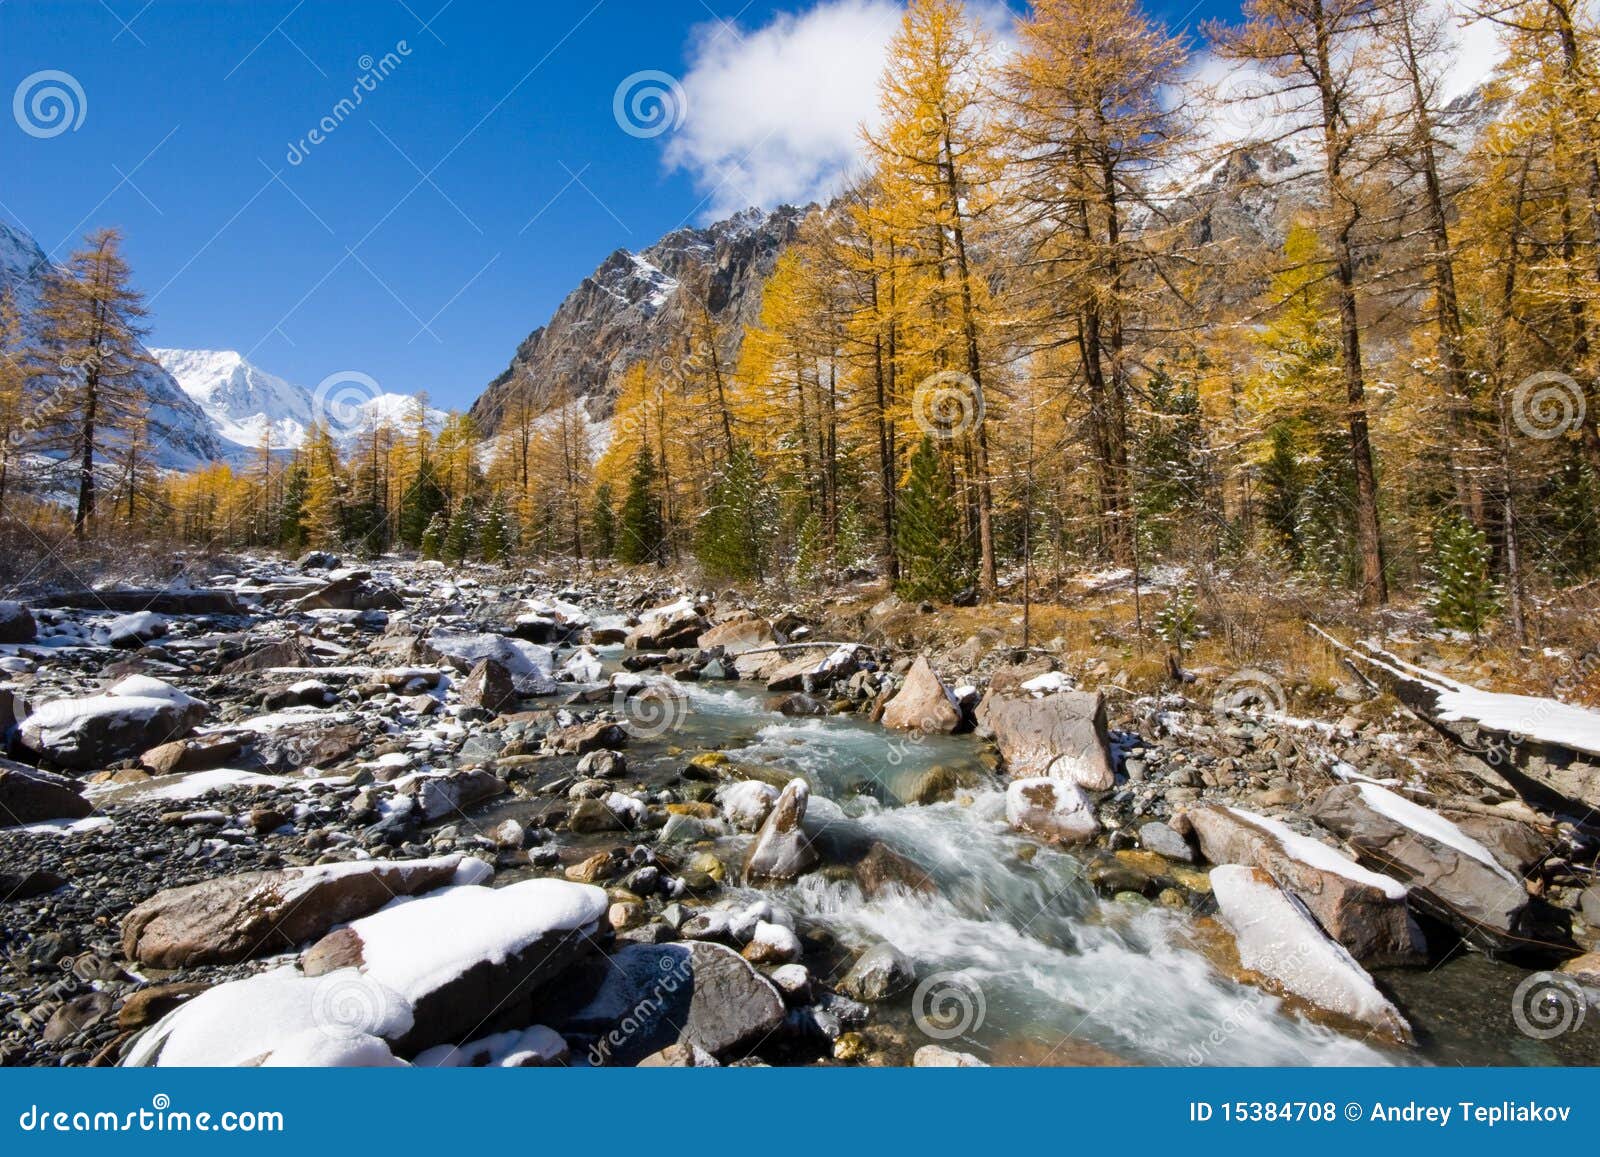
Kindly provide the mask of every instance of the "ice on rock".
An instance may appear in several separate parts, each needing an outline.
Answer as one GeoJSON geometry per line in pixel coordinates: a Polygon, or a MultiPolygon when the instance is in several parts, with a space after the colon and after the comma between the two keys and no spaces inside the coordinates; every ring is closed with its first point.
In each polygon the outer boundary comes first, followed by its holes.
{"type": "Polygon", "coordinates": [[[1369,1028],[1402,1043],[1412,1043],[1411,1028],[1397,1008],[1378,990],[1371,977],[1342,946],[1324,934],[1304,905],[1282,890],[1260,869],[1242,866],[1218,866],[1211,871],[1211,882],[1222,920],[1234,934],[1242,966],[1271,979],[1285,991],[1318,1008],[1369,1028]]]}

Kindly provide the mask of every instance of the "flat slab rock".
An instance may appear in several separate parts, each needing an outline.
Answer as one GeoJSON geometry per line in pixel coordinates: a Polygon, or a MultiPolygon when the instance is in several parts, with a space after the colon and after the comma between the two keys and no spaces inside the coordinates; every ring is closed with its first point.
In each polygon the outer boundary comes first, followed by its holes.
{"type": "Polygon", "coordinates": [[[1116,782],[1110,747],[1104,698],[1100,692],[1062,691],[1040,697],[990,691],[977,708],[977,725],[993,737],[1008,774],[1014,779],[1048,777],[1067,780],[1089,791],[1109,791],[1116,782]]]}
{"type": "Polygon", "coordinates": [[[1323,793],[1311,809],[1312,817],[1345,840],[1362,862],[1407,883],[1416,907],[1456,929],[1471,943],[1487,951],[1509,951],[1530,946],[1530,896],[1518,877],[1496,860],[1490,850],[1442,816],[1375,784],[1339,784],[1323,793]]]}
{"type": "Polygon", "coordinates": [[[1213,864],[1257,867],[1268,873],[1276,883],[1302,901],[1325,932],[1344,946],[1359,961],[1370,964],[1416,963],[1426,949],[1421,934],[1407,907],[1407,887],[1393,879],[1368,870],[1337,849],[1291,830],[1277,820],[1230,807],[1206,806],[1187,812],[1204,856],[1213,864]]]}
{"type": "Polygon", "coordinates": [[[481,877],[488,866],[474,859],[464,872],[460,854],[415,861],[364,861],[244,873],[159,892],[133,909],[123,921],[123,953],[130,959],[157,968],[182,968],[205,964],[226,964],[296,949],[342,923],[372,913],[397,897],[414,895],[481,877]]]}

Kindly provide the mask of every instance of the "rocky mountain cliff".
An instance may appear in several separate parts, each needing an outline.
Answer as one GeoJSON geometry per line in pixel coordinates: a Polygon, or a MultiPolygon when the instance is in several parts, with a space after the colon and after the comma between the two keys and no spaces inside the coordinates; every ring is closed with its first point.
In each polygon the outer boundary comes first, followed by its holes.
{"type": "Polygon", "coordinates": [[[505,371],[493,379],[470,410],[480,434],[493,435],[502,423],[508,401],[518,382],[530,383],[535,405],[543,411],[565,392],[582,399],[592,419],[608,415],[621,374],[640,361],[671,355],[671,342],[681,331],[693,293],[701,291],[724,336],[723,357],[734,358],[745,326],[758,318],[763,282],[811,209],[784,206],[769,214],[754,208],[708,227],[679,229],[640,253],[616,250],[564,300],[550,321],[522,342],[505,371]]]}

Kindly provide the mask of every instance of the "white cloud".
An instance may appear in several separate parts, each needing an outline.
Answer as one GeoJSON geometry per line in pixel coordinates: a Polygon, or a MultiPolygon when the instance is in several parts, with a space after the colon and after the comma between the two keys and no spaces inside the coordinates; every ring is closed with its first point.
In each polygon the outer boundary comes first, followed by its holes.
{"type": "Polygon", "coordinates": [[[706,214],[715,218],[754,204],[768,207],[825,198],[861,156],[860,125],[876,118],[878,82],[890,40],[899,23],[900,7],[889,0],[829,0],[801,14],[783,14],[754,32],[711,23],[698,29],[689,54],[691,66],[681,81],[688,109],[684,124],[673,137],[665,154],[669,168],[689,171],[707,197],[706,214]]]}

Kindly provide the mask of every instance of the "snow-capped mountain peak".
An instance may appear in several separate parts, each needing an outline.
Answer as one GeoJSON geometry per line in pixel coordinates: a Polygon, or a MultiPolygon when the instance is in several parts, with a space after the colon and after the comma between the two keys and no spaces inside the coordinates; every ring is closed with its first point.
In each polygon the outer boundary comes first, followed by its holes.
{"type": "MultiPolygon", "coordinates": [[[[151,351],[187,394],[205,413],[220,436],[237,447],[259,449],[265,433],[273,450],[288,450],[300,446],[314,420],[326,424],[341,443],[376,425],[386,423],[400,429],[414,422],[416,400],[408,395],[364,391],[359,379],[328,379],[336,388],[320,400],[312,390],[262,370],[236,351],[161,349],[151,351]]],[[[439,410],[428,410],[428,427],[437,432],[446,415],[439,410]]]]}

